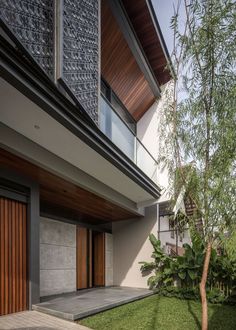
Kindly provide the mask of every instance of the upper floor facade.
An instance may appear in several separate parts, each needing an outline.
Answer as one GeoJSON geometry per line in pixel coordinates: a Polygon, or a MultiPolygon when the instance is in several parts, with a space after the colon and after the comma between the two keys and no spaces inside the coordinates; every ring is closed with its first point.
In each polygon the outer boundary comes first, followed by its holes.
{"type": "Polygon", "coordinates": [[[158,199],[161,193],[158,183],[158,169],[155,152],[151,144],[157,143],[148,132],[155,129],[151,124],[153,109],[158,107],[162,88],[171,78],[171,69],[166,68],[170,61],[167,49],[150,0],[56,0],[7,0],[0,3],[1,33],[0,45],[1,67],[1,98],[2,102],[1,117],[2,124],[68,162],[82,171],[111,188],[136,205],[136,211],[141,206],[158,199]]]}

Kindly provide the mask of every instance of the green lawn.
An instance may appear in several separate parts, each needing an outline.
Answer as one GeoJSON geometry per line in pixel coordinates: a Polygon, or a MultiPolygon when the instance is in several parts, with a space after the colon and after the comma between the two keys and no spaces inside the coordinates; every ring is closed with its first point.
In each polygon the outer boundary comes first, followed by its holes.
{"type": "MultiPolygon", "coordinates": [[[[127,304],[82,320],[79,323],[91,328],[99,330],[154,330],[191,330],[200,329],[201,306],[199,302],[184,300],[174,298],[160,297],[156,295],[128,304],[127,304]]],[[[209,330],[217,329],[218,330],[236,330],[236,306],[216,305],[209,305],[209,330]]]]}

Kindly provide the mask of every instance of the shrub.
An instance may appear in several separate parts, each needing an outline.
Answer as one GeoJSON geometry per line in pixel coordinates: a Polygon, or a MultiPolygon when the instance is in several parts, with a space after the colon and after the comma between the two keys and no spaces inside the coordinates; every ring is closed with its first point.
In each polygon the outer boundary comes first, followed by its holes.
{"type": "MultiPolygon", "coordinates": [[[[185,288],[173,286],[167,286],[165,287],[161,287],[160,289],[156,290],[156,293],[161,296],[170,297],[175,297],[181,299],[190,300],[194,300],[199,301],[200,299],[199,287],[185,288]]],[[[234,305],[236,305],[236,296],[235,294],[234,299],[231,299],[226,296],[222,290],[215,288],[211,289],[213,290],[207,290],[207,298],[210,303],[215,304],[220,304],[224,303],[234,305]]]]}
{"type": "MultiPolygon", "coordinates": [[[[140,262],[141,266],[141,271],[147,274],[148,271],[151,275],[148,279],[148,284],[151,289],[156,289],[161,294],[170,297],[175,297],[187,299],[199,299],[199,292],[198,288],[202,273],[202,266],[204,258],[204,245],[201,239],[196,238],[192,240],[192,246],[184,243],[185,252],[183,256],[172,257],[165,254],[161,247],[161,243],[152,233],[149,238],[154,250],[152,254],[153,262],[140,262]]],[[[212,249],[210,264],[210,270],[208,274],[207,285],[207,291],[208,301],[215,303],[220,303],[227,302],[234,305],[236,301],[236,261],[232,260],[224,255],[218,255],[215,249],[212,249]],[[234,294],[231,293],[235,290],[234,294]]]]}

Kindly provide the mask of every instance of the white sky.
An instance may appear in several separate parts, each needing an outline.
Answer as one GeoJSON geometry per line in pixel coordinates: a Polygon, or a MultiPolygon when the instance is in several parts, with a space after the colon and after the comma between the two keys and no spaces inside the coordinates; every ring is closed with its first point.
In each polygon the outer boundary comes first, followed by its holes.
{"type": "Polygon", "coordinates": [[[173,4],[174,0],[152,0],[153,6],[155,10],[158,21],[166,43],[168,49],[170,54],[172,53],[173,47],[173,32],[170,27],[170,23],[171,17],[172,17],[174,12],[173,8],[173,4]]]}
{"type": "MultiPolygon", "coordinates": [[[[162,32],[165,42],[169,52],[170,56],[172,55],[173,47],[173,31],[170,26],[171,19],[174,14],[174,6],[176,10],[176,8],[179,2],[180,1],[179,16],[179,27],[182,31],[184,29],[186,17],[185,13],[184,2],[183,0],[156,0],[151,0],[162,32]]],[[[187,97],[186,93],[181,87],[181,80],[179,76],[179,87],[178,96],[179,100],[182,100],[187,97]]]]}
{"type": "MultiPolygon", "coordinates": [[[[173,32],[170,26],[171,17],[173,16],[174,12],[174,6],[176,7],[178,3],[178,0],[152,0],[152,3],[155,10],[158,21],[168,49],[170,54],[170,56],[173,50],[173,32]]],[[[184,19],[185,15],[184,13],[183,0],[182,2],[182,6],[180,6],[180,10],[179,12],[180,18],[184,19]]]]}

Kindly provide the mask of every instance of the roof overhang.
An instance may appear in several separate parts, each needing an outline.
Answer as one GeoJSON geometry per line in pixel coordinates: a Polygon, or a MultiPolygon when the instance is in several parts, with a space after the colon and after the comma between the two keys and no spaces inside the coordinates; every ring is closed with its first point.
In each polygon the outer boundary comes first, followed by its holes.
{"type": "Polygon", "coordinates": [[[155,100],[161,96],[161,86],[166,84],[174,75],[174,71],[172,66],[171,61],[151,0],[102,0],[101,5],[101,61],[102,75],[126,107],[135,120],[138,121],[151,107],[155,100]],[[118,83],[116,77],[120,77],[118,83]]]}
{"type": "Polygon", "coordinates": [[[154,77],[157,81],[160,86],[165,84],[175,75],[170,56],[158,22],[154,8],[151,0],[119,0],[126,12],[133,29],[138,41],[142,48],[145,56],[153,73],[154,77]]]}

